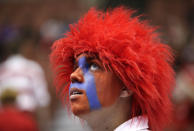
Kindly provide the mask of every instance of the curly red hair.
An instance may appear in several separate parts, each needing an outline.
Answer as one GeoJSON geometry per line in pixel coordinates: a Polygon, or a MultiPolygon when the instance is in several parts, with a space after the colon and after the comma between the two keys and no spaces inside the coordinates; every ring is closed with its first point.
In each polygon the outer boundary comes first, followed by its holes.
{"type": "Polygon", "coordinates": [[[86,52],[93,54],[97,54],[103,65],[112,71],[121,79],[123,83],[129,90],[133,91],[132,101],[132,105],[128,105],[132,108],[131,116],[143,115],[147,115],[152,130],[161,130],[166,124],[168,119],[171,115],[171,102],[169,96],[170,96],[172,87],[174,83],[174,72],[171,66],[173,58],[171,49],[158,38],[159,34],[156,32],[156,28],[149,26],[147,21],[140,21],[138,17],[132,17],[134,11],[120,7],[111,11],[103,12],[95,10],[94,8],[90,9],[88,13],[75,24],[70,26],[70,31],[66,33],[64,38],[57,40],[52,47],[52,51],[50,58],[53,69],[56,74],[55,85],[56,83],[57,92],[62,92],[61,94],[66,96],[66,103],[68,106],[69,98],[68,93],[70,82],[70,75],[73,71],[74,57],[81,53],[86,52]]]}

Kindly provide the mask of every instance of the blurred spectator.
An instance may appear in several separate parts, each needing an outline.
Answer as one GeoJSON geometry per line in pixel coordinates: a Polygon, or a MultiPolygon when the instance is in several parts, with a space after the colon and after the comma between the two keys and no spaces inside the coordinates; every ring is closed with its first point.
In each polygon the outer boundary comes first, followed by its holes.
{"type": "Polygon", "coordinates": [[[175,118],[174,122],[175,125],[174,130],[177,131],[193,131],[194,129],[194,64],[192,65],[185,65],[182,69],[177,75],[177,83],[174,93],[175,109],[175,118]]]}
{"type": "Polygon", "coordinates": [[[22,56],[20,55],[16,55],[8,58],[0,67],[0,93],[4,90],[8,88],[11,88],[18,91],[17,104],[20,109],[32,112],[36,110],[37,107],[41,107],[48,106],[49,102],[49,95],[47,90],[47,86],[42,69],[41,68],[38,64],[32,61],[26,59],[22,56]]]}
{"type": "MultiPolygon", "coordinates": [[[[19,110],[31,113],[32,114],[36,113],[40,108],[44,108],[48,107],[50,99],[49,92],[48,94],[47,86],[42,68],[35,62],[27,59],[20,55],[13,55],[15,56],[10,56],[5,62],[0,65],[0,94],[2,94],[5,90],[10,89],[16,91],[18,94],[16,98],[16,106],[19,110]]],[[[41,117],[44,117],[43,113],[42,115],[41,113],[41,117]]],[[[44,112],[48,112],[45,109],[44,112]]]]}
{"type": "Polygon", "coordinates": [[[176,79],[176,87],[174,91],[174,101],[176,110],[175,111],[175,117],[173,130],[178,131],[193,131],[194,129],[194,46],[193,44],[189,44],[188,46],[184,48],[182,53],[181,60],[182,65],[181,66],[180,70],[177,74],[176,79]]]}
{"type": "Polygon", "coordinates": [[[43,24],[40,29],[40,31],[41,37],[49,42],[52,42],[54,40],[58,39],[58,38],[63,36],[65,30],[67,30],[67,26],[65,26],[65,25],[62,21],[58,21],[54,19],[50,19],[48,20],[44,23],[43,24]]]}
{"type": "Polygon", "coordinates": [[[21,112],[15,105],[15,101],[18,94],[15,90],[9,89],[7,89],[2,92],[1,93],[0,100],[2,104],[2,105],[0,109],[0,130],[3,131],[38,131],[38,128],[36,123],[34,120],[33,116],[28,114],[24,112],[21,112]]]}

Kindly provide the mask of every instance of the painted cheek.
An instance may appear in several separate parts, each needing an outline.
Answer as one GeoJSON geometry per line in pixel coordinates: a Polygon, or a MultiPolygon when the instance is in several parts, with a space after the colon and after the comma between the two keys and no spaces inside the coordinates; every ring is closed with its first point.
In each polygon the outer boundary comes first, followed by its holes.
{"type": "Polygon", "coordinates": [[[91,74],[93,73],[87,72],[89,73],[86,73],[84,77],[86,81],[86,85],[85,87],[87,88],[85,88],[88,99],[90,106],[91,109],[99,109],[101,106],[100,102],[97,95],[96,86],[94,78],[95,77],[91,74]]]}
{"type": "Polygon", "coordinates": [[[96,87],[99,100],[102,106],[105,107],[109,106],[115,103],[116,99],[119,97],[120,91],[120,86],[118,80],[114,78],[110,72],[107,72],[102,74],[98,74],[94,77],[97,78],[94,80],[99,82],[97,84],[96,82],[96,87]]]}
{"type": "Polygon", "coordinates": [[[71,89],[73,87],[81,89],[86,91],[86,95],[88,99],[88,102],[91,110],[99,109],[101,106],[101,105],[98,98],[96,90],[96,86],[95,81],[93,74],[89,71],[89,66],[86,60],[86,57],[81,57],[79,60],[79,67],[82,69],[84,77],[84,82],[82,83],[74,82],[76,83],[71,83],[70,88],[71,89]]]}

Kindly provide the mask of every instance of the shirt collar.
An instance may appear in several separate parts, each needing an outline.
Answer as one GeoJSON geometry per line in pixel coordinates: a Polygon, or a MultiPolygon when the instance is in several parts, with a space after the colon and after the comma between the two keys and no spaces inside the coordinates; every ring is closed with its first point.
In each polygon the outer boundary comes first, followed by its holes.
{"type": "Polygon", "coordinates": [[[148,126],[148,121],[147,117],[141,116],[137,116],[139,117],[134,117],[131,119],[125,122],[116,128],[114,131],[130,131],[128,130],[132,131],[136,131],[150,128],[148,126]]]}

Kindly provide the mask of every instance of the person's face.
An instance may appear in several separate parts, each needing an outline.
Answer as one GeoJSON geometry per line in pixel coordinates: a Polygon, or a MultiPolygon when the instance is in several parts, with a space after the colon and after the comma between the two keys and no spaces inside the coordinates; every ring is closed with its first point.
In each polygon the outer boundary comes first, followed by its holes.
{"type": "Polygon", "coordinates": [[[120,95],[122,84],[118,78],[111,72],[104,69],[100,61],[96,58],[89,57],[87,54],[82,54],[76,58],[74,72],[70,75],[71,83],[69,91],[70,103],[72,112],[76,115],[79,115],[87,113],[93,110],[95,110],[100,109],[100,108],[109,106],[115,103],[115,102],[120,95]]]}

